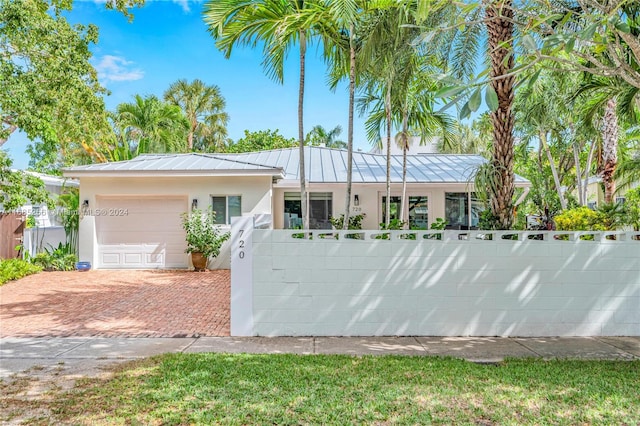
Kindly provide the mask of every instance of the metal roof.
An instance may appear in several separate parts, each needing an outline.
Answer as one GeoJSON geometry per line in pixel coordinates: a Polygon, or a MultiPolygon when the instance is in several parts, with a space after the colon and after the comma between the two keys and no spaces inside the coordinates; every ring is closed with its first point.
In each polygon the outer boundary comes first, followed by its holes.
{"type": "Polygon", "coordinates": [[[157,174],[201,174],[205,175],[212,174],[262,174],[282,177],[283,171],[281,167],[259,164],[228,157],[212,154],[189,153],[187,154],[144,154],[127,161],[100,163],[72,167],[64,170],[64,176],[76,176],[96,173],[121,174],[133,175],[142,173],[157,174]]]}
{"type": "MultiPolygon", "coordinates": [[[[420,154],[416,155],[407,155],[407,183],[466,183],[472,180],[476,168],[488,160],[476,155],[420,154]]],[[[347,168],[347,151],[320,147],[305,147],[305,173],[308,181],[315,183],[337,183],[346,182],[347,168]]],[[[237,154],[218,154],[224,157],[284,168],[285,180],[299,180],[299,148],[288,148],[284,149],[237,154]]],[[[386,155],[372,153],[354,152],[352,182],[357,183],[386,183],[386,155]]],[[[395,183],[402,182],[403,155],[391,155],[391,181],[395,183]]],[[[526,179],[516,175],[516,183],[529,183],[526,179]]]]}
{"type": "MultiPolygon", "coordinates": [[[[116,173],[131,175],[142,173],[191,174],[269,174],[293,181],[299,180],[299,148],[294,148],[234,154],[146,154],[127,161],[103,163],[72,167],[65,170],[65,176],[75,176],[87,174],[116,173]]],[[[425,154],[407,155],[407,183],[466,183],[471,180],[477,167],[487,161],[480,156],[476,155],[425,154]]],[[[305,166],[307,181],[313,183],[346,183],[347,171],[347,151],[322,147],[305,147],[305,166]]],[[[386,155],[372,153],[354,152],[352,182],[357,183],[386,183],[386,155]]],[[[402,182],[403,155],[391,155],[391,181],[395,183],[402,182]]],[[[516,175],[516,183],[529,183],[526,179],[516,175]]]]}

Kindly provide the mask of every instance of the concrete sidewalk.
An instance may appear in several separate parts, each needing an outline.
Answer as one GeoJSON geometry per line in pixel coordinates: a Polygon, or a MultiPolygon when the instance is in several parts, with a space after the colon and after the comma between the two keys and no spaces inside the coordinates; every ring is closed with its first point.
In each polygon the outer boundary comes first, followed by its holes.
{"type": "Polygon", "coordinates": [[[54,369],[67,375],[97,375],[107,365],[169,352],[195,353],[200,352],[253,353],[259,354],[270,353],[374,355],[389,355],[450,356],[476,362],[498,362],[507,357],[516,358],[532,357],[546,359],[562,358],[600,360],[629,360],[640,359],[640,337],[533,338],[461,337],[281,337],[274,338],[260,337],[239,338],[229,337],[175,338],[85,338],[80,337],[60,338],[0,338],[0,379],[19,373],[54,369]]]}

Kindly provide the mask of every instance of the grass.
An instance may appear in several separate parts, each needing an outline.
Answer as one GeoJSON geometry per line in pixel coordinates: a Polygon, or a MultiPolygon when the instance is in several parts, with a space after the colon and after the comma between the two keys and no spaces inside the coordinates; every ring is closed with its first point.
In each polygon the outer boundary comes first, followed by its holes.
{"type": "MultiPolygon", "coordinates": [[[[494,365],[481,365],[454,359],[391,356],[377,357],[268,355],[190,354],[169,354],[121,366],[111,380],[92,379],[81,382],[70,392],[55,393],[39,404],[48,404],[49,416],[27,420],[31,424],[388,424],[639,424],[640,417],[640,362],[511,360],[494,365]]],[[[43,406],[35,406],[31,411],[38,412],[43,406]]]]}

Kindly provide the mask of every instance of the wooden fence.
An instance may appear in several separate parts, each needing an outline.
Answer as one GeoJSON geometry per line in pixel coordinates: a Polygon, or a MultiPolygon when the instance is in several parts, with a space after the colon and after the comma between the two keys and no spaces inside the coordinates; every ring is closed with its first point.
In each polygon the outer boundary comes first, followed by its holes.
{"type": "Polygon", "coordinates": [[[21,245],[23,240],[23,233],[25,222],[25,216],[17,213],[0,213],[0,258],[5,259],[20,257],[22,251],[16,250],[16,247],[21,245]]]}

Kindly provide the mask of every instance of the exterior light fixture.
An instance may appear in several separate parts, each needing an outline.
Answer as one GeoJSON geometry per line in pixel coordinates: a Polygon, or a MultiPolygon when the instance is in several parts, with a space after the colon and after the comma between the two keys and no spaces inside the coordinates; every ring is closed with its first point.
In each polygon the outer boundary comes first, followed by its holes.
{"type": "Polygon", "coordinates": [[[359,206],[359,196],[360,195],[356,194],[354,196],[354,206],[359,206]]]}
{"type": "Polygon", "coordinates": [[[82,207],[86,209],[87,208],[89,207],[89,201],[90,200],[87,199],[83,200],[83,202],[82,207]]]}
{"type": "Polygon", "coordinates": [[[191,206],[192,210],[194,210],[198,208],[198,200],[199,199],[195,198],[192,200],[192,204],[191,206]]]}

